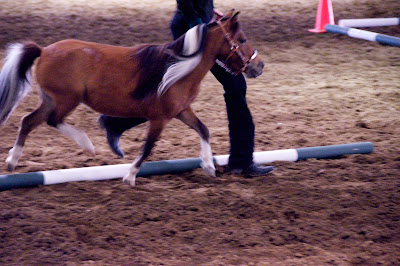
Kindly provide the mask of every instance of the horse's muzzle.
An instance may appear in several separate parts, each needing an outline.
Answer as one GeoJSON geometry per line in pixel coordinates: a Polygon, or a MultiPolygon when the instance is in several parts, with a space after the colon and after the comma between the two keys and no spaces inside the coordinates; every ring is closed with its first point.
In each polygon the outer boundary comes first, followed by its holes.
{"type": "Polygon", "coordinates": [[[264,65],[263,61],[254,62],[256,61],[254,61],[249,64],[244,71],[245,74],[247,78],[255,78],[259,76],[263,73],[264,65]]]}

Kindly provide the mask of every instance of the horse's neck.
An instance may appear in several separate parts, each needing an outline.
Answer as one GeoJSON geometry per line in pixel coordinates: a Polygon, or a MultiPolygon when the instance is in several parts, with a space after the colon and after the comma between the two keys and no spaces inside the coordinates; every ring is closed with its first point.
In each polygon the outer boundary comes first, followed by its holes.
{"type": "Polygon", "coordinates": [[[199,64],[198,68],[199,68],[203,69],[204,75],[206,75],[208,71],[212,68],[216,61],[219,52],[219,48],[222,44],[223,40],[214,32],[210,32],[204,48],[204,52],[203,53],[201,62],[199,64]]]}

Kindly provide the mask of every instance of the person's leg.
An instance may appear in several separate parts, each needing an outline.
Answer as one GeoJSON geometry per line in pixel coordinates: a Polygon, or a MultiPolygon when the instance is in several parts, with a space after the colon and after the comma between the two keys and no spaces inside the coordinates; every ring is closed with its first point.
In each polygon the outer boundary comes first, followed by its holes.
{"type": "Polygon", "coordinates": [[[211,71],[216,78],[223,86],[225,91],[224,95],[227,112],[230,141],[231,146],[230,149],[229,165],[233,167],[241,168],[249,166],[253,160],[252,156],[254,148],[254,126],[250,111],[247,105],[246,98],[245,99],[247,86],[243,75],[234,76],[227,72],[221,67],[215,64],[211,71]]]}
{"type": "Polygon", "coordinates": [[[233,170],[238,170],[237,173],[247,173],[251,175],[263,175],[273,170],[273,167],[258,167],[253,164],[254,139],[255,135],[255,128],[251,114],[251,113],[247,105],[246,96],[247,85],[244,76],[241,74],[234,76],[226,71],[218,65],[216,63],[211,70],[212,73],[223,86],[225,91],[224,96],[225,100],[229,125],[230,146],[230,155],[228,165],[228,169],[233,170]]]}
{"type": "Polygon", "coordinates": [[[113,152],[120,157],[124,157],[124,153],[119,146],[119,141],[121,136],[123,132],[131,128],[143,123],[148,120],[145,118],[129,118],[113,117],[102,114],[98,117],[98,122],[101,128],[106,129],[107,139],[109,145],[113,152]]]}

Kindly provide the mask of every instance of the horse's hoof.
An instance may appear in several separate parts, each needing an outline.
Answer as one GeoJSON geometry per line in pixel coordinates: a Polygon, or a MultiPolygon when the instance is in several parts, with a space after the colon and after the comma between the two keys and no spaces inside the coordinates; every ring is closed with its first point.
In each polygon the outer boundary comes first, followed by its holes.
{"type": "Polygon", "coordinates": [[[213,177],[216,177],[216,170],[214,165],[213,164],[209,165],[206,165],[202,163],[201,166],[204,171],[209,175],[213,177]]]}
{"type": "Polygon", "coordinates": [[[8,163],[7,168],[9,172],[13,172],[15,170],[16,166],[16,165],[9,164],[8,163]]]}
{"type": "Polygon", "coordinates": [[[92,156],[95,157],[96,155],[95,149],[93,148],[94,149],[89,149],[84,152],[86,152],[92,156]]]}
{"type": "Polygon", "coordinates": [[[127,174],[127,175],[123,177],[123,182],[126,183],[130,184],[133,188],[135,185],[135,176],[130,175],[132,174],[127,174]]]}
{"type": "Polygon", "coordinates": [[[12,158],[10,155],[6,160],[7,168],[9,172],[13,172],[15,169],[17,165],[17,162],[13,162],[12,158]]]}
{"type": "Polygon", "coordinates": [[[83,152],[94,157],[96,154],[95,148],[94,145],[93,146],[90,142],[91,145],[86,146],[83,150],[83,152]]]}

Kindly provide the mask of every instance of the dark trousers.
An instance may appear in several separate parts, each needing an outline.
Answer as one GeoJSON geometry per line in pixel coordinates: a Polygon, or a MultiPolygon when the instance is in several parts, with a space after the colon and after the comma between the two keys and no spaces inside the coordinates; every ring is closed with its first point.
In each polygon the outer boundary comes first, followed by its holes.
{"type": "Polygon", "coordinates": [[[246,102],[246,91],[247,87],[245,79],[242,74],[235,76],[227,72],[219,65],[215,64],[210,71],[223,86],[225,92],[224,97],[226,105],[230,140],[230,149],[229,166],[240,168],[249,166],[253,160],[255,129],[251,114],[246,102]]]}

